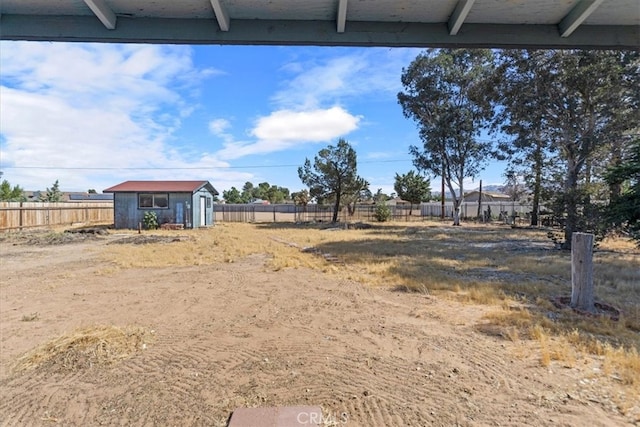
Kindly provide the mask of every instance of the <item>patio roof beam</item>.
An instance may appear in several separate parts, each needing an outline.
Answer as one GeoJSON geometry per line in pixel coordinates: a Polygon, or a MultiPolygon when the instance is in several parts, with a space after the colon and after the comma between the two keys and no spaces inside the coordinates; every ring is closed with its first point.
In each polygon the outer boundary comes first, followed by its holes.
{"type": "Polygon", "coordinates": [[[86,4],[98,18],[107,29],[112,30],[116,28],[117,17],[110,7],[106,4],[104,0],[83,0],[86,4]]]}
{"type": "Polygon", "coordinates": [[[339,0],[337,18],[337,31],[338,33],[342,33],[345,31],[346,21],[347,4],[348,0],[339,0]]]}
{"type": "Polygon", "coordinates": [[[221,31],[227,32],[230,28],[230,19],[228,14],[226,10],[223,6],[220,0],[210,0],[212,6],[219,26],[221,31]]]}
{"type": "Polygon", "coordinates": [[[581,0],[562,20],[559,24],[559,29],[562,37],[569,37],[603,2],[605,0],[581,0]]]}
{"type": "Polygon", "coordinates": [[[464,22],[473,5],[476,0],[459,0],[454,11],[451,16],[448,22],[449,34],[452,35],[456,35],[464,22]]]}

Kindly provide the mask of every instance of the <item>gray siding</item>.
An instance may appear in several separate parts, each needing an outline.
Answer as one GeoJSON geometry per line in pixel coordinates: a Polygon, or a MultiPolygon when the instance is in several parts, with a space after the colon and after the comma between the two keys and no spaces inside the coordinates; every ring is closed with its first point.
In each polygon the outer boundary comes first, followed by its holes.
{"type": "MultiPolygon", "coordinates": [[[[196,228],[200,226],[200,196],[213,199],[213,195],[204,188],[194,193],[169,193],[168,209],[138,208],[138,193],[128,193],[120,192],[114,193],[114,228],[119,229],[137,229],[139,223],[142,223],[144,215],[146,211],[155,211],[158,217],[159,224],[170,223],[182,223],[187,228],[196,228]],[[178,204],[182,205],[182,221],[178,216],[178,204]]],[[[213,200],[206,209],[205,214],[206,225],[213,225],[213,200]]]]}
{"type": "Polygon", "coordinates": [[[193,227],[199,227],[201,222],[200,203],[200,198],[205,196],[205,223],[204,225],[208,226],[213,224],[213,195],[209,191],[203,188],[193,194],[192,202],[193,210],[193,227]],[[210,200],[207,204],[207,197],[210,200]]]}

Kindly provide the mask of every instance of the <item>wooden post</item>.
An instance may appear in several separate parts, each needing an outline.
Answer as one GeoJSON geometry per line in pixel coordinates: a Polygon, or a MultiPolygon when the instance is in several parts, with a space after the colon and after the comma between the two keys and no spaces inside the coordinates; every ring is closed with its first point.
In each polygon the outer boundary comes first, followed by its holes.
{"type": "Polygon", "coordinates": [[[595,307],[594,302],[593,265],[593,247],[594,235],[586,233],[576,233],[572,233],[572,255],[571,259],[572,285],[571,307],[588,312],[593,312],[595,307]]]}

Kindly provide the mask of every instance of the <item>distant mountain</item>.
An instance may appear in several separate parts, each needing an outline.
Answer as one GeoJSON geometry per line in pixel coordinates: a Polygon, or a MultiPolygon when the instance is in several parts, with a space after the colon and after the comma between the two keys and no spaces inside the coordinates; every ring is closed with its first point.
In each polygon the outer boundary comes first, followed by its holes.
{"type": "MultiPolygon", "coordinates": [[[[504,193],[504,185],[498,184],[491,184],[487,185],[483,185],[482,190],[484,192],[500,193],[504,193]]],[[[431,194],[433,198],[439,198],[440,194],[440,191],[432,191],[431,194]]],[[[472,189],[465,189],[465,194],[474,191],[479,191],[479,186],[472,189]]],[[[448,189],[445,193],[446,197],[450,196],[448,189]]]]}
{"type": "MultiPolygon", "coordinates": [[[[483,185],[482,190],[484,192],[489,192],[502,193],[504,188],[504,186],[500,184],[490,184],[488,185],[483,185]]],[[[471,190],[467,190],[470,191],[479,191],[479,186],[471,190]]]]}

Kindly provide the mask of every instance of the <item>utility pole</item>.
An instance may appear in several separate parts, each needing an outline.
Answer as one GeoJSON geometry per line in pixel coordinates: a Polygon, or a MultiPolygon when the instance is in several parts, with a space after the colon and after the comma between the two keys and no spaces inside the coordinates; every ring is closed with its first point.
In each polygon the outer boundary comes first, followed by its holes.
{"type": "Polygon", "coordinates": [[[479,185],[479,192],[478,203],[477,218],[480,219],[481,219],[482,209],[482,180],[480,180],[479,185]]]}
{"type": "Polygon", "coordinates": [[[443,162],[441,178],[441,219],[444,220],[445,216],[445,176],[444,178],[445,172],[445,167],[443,162]]]}

